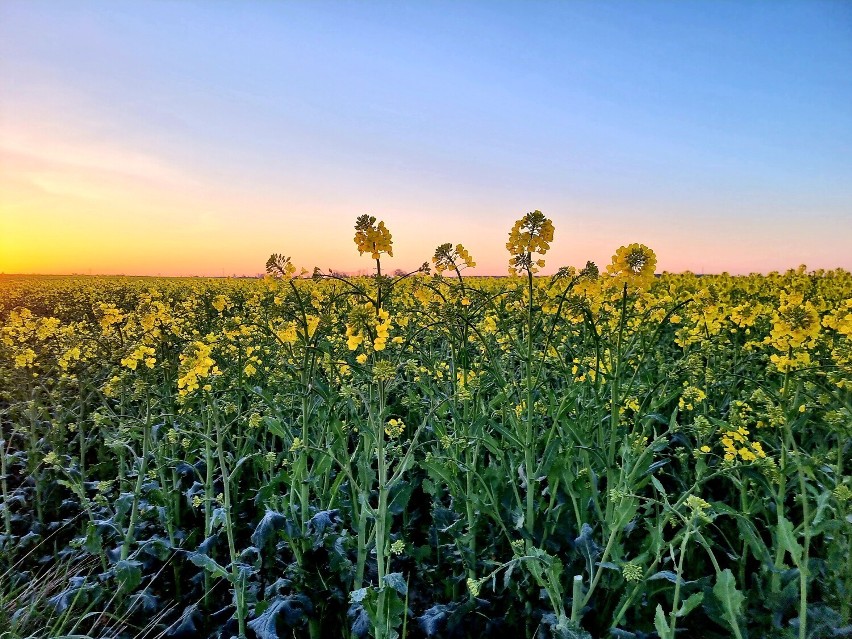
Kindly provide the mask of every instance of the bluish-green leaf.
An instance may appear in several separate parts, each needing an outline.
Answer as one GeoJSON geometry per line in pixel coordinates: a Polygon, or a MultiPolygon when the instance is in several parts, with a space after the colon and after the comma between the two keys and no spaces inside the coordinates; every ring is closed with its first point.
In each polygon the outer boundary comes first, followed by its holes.
{"type": "Polygon", "coordinates": [[[280,513],[271,510],[267,510],[264,516],[258,524],[251,537],[252,544],[262,550],[272,538],[274,534],[284,526],[286,522],[285,516],[280,513]]]}
{"type": "Polygon", "coordinates": [[[398,592],[400,595],[405,596],[408,590],[407,584],[401,573],[391,573],[384,576],[384,583],[398,592]]]}
{"type": "Polygon", "coordinates": [[[364,600],[368,593],[368,588],[361,588],[354,591],[350,592],[349,598],[351,602],[356,603],[360,603],[364,600]]]}
{"type": "Polygon", "coordinates": [[[131,592],[141,583],[142,574],[141,571],[141,562],[128,560],[121,560],[115,564],[115,573],[119,586],[120,592],[124,594],[131,592]]]}

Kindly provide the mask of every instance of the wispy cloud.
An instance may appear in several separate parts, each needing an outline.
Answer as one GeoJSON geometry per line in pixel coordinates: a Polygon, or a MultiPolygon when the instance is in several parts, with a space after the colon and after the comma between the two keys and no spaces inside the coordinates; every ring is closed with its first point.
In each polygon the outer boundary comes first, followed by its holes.
{"type": "Polygon", "coordinates": [[[118,143],[93,140],[63,138],[52,131],[49,135],[25,128],[14,128],[0,125],[0,153],[4,153],[4,171],[16,171],[16,167],[27,165],[34,168],[37,172],[48,171],[54,184],[63,171],[78,170],[93,171],[141,180],[168,183],[187,182],[190,178],[185,172],[162,158],[152,154],[126,147],[118,143]]]}

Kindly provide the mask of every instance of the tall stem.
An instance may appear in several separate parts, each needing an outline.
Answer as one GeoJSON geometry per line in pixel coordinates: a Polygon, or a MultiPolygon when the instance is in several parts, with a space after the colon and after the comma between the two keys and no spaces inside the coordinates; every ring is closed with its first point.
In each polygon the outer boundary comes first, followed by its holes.
{"type": "Polygon", "coordinates": [[[224,439],[221,425],[216,421],[216,441],[219,464],[221,469],[223,485],[223,503],[225,522],[224,522],[228,543],[230,556],[232,579],[235,597],[235,604],[240,638],[246,637],[246,627],[243,579],[239,566],[235,542],[234,529],[232,521],[230,476],[224,451],[224,439]]]}
{"type": "Polygon", "coordinates": [[[527,292],[528,296],[527,315],[526,390],[526,419],[524,455],[527,479],[525,524],[528,534],[532,537],[534,532],[535,518],[534,488],[537,471],[534,467],[535,459],[533,419],[534,409],[532,374],[533,344],[532,334],[533,330],[533,280],[532,271],[527,269],[527,292]]]}
{"type": "Polygon", "coordinates": [[[376,439],[378,482],[378,501],[376,513],[376,536],[375,540],[376,548],[378,589],[379,593],[377,605],[377,619],[381,627],[377,629],[377,637],[384,637],[387,629],[387,622],[385,616],[386,593],[384,579],[386,574],[387,530],[388,474],[385,445],[384,421],[385,395],[384,381],[378,381],[379,409],[376,418],[376,439]]]}
{"type": "Polygon", "coordinates": [[[134,538],[136,522],[138,516],[139,506],[139,502],[141,498],[142,487],[147,471],[147,461],[149,449],[149,436],[151,424],[151,419],[150,406],[146,404],[146,417],[143,429],[143,447],[135,487],[130,519],[126,531],[120,554],[121,560],[126,560],[129,554],[130,549],[130,545],[134,538]]]}
{"type": "Polygon", "coordinates": [[[672,609],[670,615],[670,631],[669,636],[673,638],[676,636],[675,631],[676,631],[677,613],[680,602],[680,591],[683,580],[683,567],[687,544],[689,538],[692,532],[693,516],[690,520],[680,547],[680,555],[678,559],[678,563],[672,609]]]}
{"type": "MultiPolygon", "coordinates": [[[[0,421],[0,486],[2,489],[4,520],[5,544],[12,544],[12,537],[11,514],[9,506],[9,499],[7,477],[7,463],[6,459],[7,451],[7,444],[3,436],[2,421],[0,421]]],[[[11,552],[9,556],[11,562],[11,552]]]]}

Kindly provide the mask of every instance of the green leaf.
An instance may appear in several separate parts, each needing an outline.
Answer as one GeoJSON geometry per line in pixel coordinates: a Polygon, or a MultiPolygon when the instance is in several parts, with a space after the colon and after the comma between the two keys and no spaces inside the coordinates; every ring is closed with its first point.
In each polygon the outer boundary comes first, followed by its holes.
{"type": "Polygon", "coordinates": [[[261,614],[255,619],[248,622],[248,627],[251,628],[259,639],[279,639],[279,634],[277,628],[277,624],[278,612],[282,602],[277,602],[270,606],[261,614]]]}
{"type": "Polygon", "coordinates": [[[651,481],[653,485],[656,489],[661,495],[666,496],[667,494],[663,486],[659,480],[655,476],[651,475],[651,481]]]}
{"type": "Polygon", "coordinates": [[[680,582],[682,585],[684,582],[677,574],[671,571],[660,571],[647,578],[650,580],[666,580],[676,584],[676,583],[680,582]]]}
{"type": "Polygon", "coordinates": [[[190,556],[190,561],[197,566],[201,567],[210,572],[214,577],[221,578],[229,578],[229,575],[225,568],[222,566],[212,558],[201,553],[192,553],[190,556]]]}
{"type": "MultiPolygon", "coordinates": [[[[742,516],[737,516],[737,525],[741,536],[750,546],[755,557],[761,560],[766,564],[772,563],[771,554],[763,541],[757,534],[754,524],[748,519],[742,516]]],[[[744,557],[741,561],[745,561],[744,557]]]]}
{"type": "Polygon", "coordinates": [[[225,509],[220,507],[221,508],[215,508],[212,514],[210,524],[209,532],[215,531],[219,527],[223,525],[226,521],[226,516],[225,509]]]}
{"type": "Polygon", "coordinates": [[[128,560],[121,560],[116,563],[115,568],[115,572],[121,594],[132,592],[141,582],[142,575],[141,570],[141,562],[128,560]]]}
{"type": "Polygon", "coordinates": [[[88,522],[87,529],[86,538],[83,546],[86,551],[93,555],[100,555],[102,548],[102,535],[98,530],[94,522],[88,522]]]}
{"type": "Polygon", "coordinates": [[[121,493],[115,501],[115,512],[114,519],[117,521],[121,521],[131,510],[134,498],[134,494],[125,492],[126,493],[121,493]]]}
{"type": "Polygon", "coordinates": [[[655,627],[660,638],[661,639],[668,639],[669,635],[669,626],[661,605],[657,604],[654,620],[655,627]]]}
{"type": "Polygon", "coordinates": [[[704,596],[703,590],[698,592],[694,593],[685,601],[683,603],[681,607],[676,614],[679,617],[684,617],[687,615],[699,605],[703,602],[704,596]]]}
{"type": "Polygon", "coordinates": [[[288,434],[281,424],[279,419],[269,416],[264,416],[263,420],[264,424],[269,431],[275,435],[285,440],[289,439],[288,434]]]}
{"type": "Polygon", "coordinates": [[[826,511],[829,505],[832,494],[827,491],[819,493],[816,497],[817,503],[817,508],[812,520],[811,525],[816,530],[824,520],[826,511]]]}
{"type": "Polygon", "coordinates": [[[716,583],[713,588],[713,593],[717,600],[721,603],[723,608],[722,617],[728,624],[732,628],[738,627],[738,619],[742,611],[742,604],[745,598],[743,594],[737,590],[734,575],[730,569],[727,569],[717,574],[716,583]]]}
{"type": "Polygon", "coordinates": [[[777,528],[778,540],[781,545],[790,555],[797,567],[801,564],[803,549],[796,539],[793,524],[788,520],[782,516],[779,520],[777,528]]]}

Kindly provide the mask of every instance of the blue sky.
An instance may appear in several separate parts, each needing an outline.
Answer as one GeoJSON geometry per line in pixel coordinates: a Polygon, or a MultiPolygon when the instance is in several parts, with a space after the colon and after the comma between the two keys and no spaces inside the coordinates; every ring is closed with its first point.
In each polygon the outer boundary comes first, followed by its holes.
{"type": "Polygon", "coordinates": [[[9,260],[0,270],[193,273],[256,272],[270,251],[292,253],[299,263],[357,269],[360,263],[351,239],[354,216],[368,211],[385,220],[396,238],[398,266],[419,265],[442,241],[465,242],[485,272],[504,272],[503,242],[514,219],[537,207],[555,220],[554,264],[606,261],[618,245],[639,240],[657,249],[660,269],[746,272],[797,266],[852,268],[852,30],[852,2],[91,2],[6,1],[0,4],[0,209],[9,260]],[[59,251],[63,235],[46,231],[59,223],[76,230],[78,247],[59,251]],[[21,246],[54,247],[26,252],[21,246]]]}

